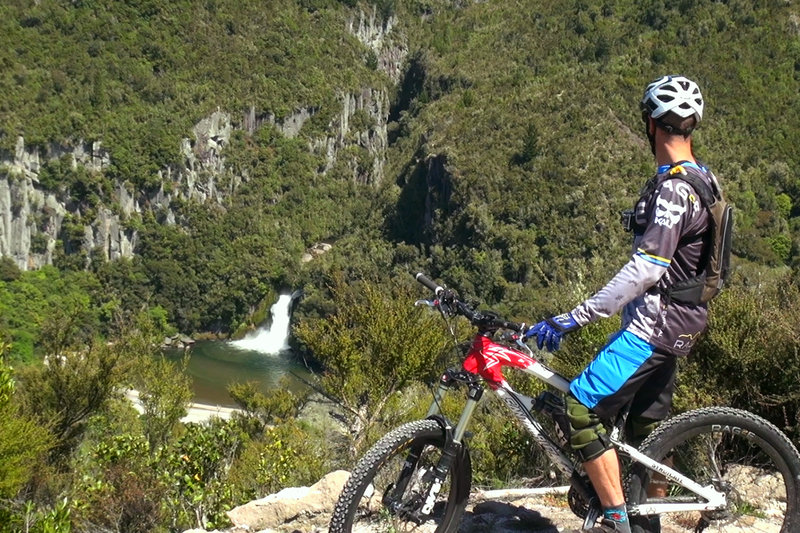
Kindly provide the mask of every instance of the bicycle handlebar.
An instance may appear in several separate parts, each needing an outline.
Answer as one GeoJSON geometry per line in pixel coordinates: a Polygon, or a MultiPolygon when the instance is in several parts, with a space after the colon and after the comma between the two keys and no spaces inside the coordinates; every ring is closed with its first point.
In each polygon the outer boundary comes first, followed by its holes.
{"type": "Polygon", "coordinates": [[[420,272],[416,274],[415,279],[420,283],[426,287],[432,290],[436,296],[439,296],[442,291],[444,291],[444,288],[440,286],[433,281],[424,274],[420,272]]]}
{"type": "Polygon", "coordinates": [[[507,329],[519,333],[523,333],[527,328],[525,324],[505,320],[491,312],[483,312],[474,309],[466,303],[458,299],[457,295],[454,291],[445,288],[438,284],[422,273],[417,273],[414,278],[420,283],[434,292],[439,301],[438,306],[443,306],[457,314],[463,316],[469,320],[471,324],[478,327],[482,330],[503,329],[507,329]]]}

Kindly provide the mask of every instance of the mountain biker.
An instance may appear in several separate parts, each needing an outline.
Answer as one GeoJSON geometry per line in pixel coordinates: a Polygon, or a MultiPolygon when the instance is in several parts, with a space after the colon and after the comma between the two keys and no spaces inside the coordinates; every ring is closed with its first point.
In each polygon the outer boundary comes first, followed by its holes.
{"type": "Polygon", "coordinates": [[[705,238],[709,232],[709,215],[699,202],[699,195],[681,176],[689,167],[709,183],[717,181],[709,170],[695,159],[692,148],[692,132],[703,117],[704,100],[696,83],[678,74],[659,78],[647,85],[641,103],[642,116],[657,167],[656,186],[651,195],[639,199],[632,217],[634,240],[632,257],[601,290],[568,312],[533,325],[525,334],[527,338],[536,337],[540,349],[557,350],[562,336],[597,319],[611,316],[622,310],[622,328],[571,383],[567,401],[570,444],[580,458],[604,509],[601,523],[588,531],[597,532],[615,531],[629,533],[642,521],[649,531],[659,531],[658,517],[628,520],[616,450],[610,446],[602,420],[612,419],[620,409],[632,401],[626,430],[631,440],[642,439],[666,417],[671,406],[678,357],[689,352],[707,323],[707,304],[682,304],[671,299],[665,290],[675,283],[696,276],[700,267],[705,238]]]}

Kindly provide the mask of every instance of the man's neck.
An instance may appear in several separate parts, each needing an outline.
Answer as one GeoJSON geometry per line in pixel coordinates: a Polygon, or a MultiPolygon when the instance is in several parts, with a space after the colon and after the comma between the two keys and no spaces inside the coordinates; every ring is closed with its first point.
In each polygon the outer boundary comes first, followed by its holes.
{"type": "Polygon", "coordinates": [[[692,150],[691,140],[678,136],[665,136],[659,140],[658,136],[656,140],[655,150],[656,162],[658,166],[671,164],[681,161],[685,161],[696,162],[692,150]]]}

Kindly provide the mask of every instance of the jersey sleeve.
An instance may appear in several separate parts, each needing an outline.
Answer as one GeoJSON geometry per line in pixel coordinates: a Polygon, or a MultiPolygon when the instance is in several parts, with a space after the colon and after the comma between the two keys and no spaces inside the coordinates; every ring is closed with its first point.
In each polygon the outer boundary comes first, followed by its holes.
{"type": "Polygon", "coordinates": [[[699,201],[690,186],[681,180],[671,179],[663,182],[654,192],[648,206],[648,220],[643,234],[635,239],[634,250],[631,258],[609,282],[598,292],[571,311],[574,318],[581,326],[598,319],[612,316],[621,310],[625,305],[657,283],[669,268],[674,254],[685,228],[700,209],[699,201]]]}

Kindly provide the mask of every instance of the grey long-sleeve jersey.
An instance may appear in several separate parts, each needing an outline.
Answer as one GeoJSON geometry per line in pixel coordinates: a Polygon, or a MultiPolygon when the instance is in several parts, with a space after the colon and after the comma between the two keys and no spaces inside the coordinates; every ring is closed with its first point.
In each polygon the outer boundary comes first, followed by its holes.
{"type": "Polygon", "coordinates": [[[697,276],[703,248],[703,235],[709,227],[708,212],[702,205],[698,195],[689,184],[679,178],[673,169],[674,178],[666,175],[645,204],[643,231],[634,234],[633,252],[631,258],[610,281],[606,286],[571,311],[578,324],[584,325],[597,319],[611,316],[622,310],[622,328],[663,351],[677,355],[686,355],[707,325],[707,309],[706,304],[695,306],[666,301],[660,291],[678,281],[697,276]]]}

